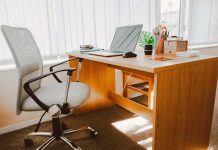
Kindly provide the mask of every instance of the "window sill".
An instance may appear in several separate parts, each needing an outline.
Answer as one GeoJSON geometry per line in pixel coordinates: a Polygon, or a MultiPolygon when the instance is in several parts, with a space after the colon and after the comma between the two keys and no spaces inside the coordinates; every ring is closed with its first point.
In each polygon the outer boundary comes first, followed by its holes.
{"type": "Polygon", "coordinates": [[[201,44],[197,45],[192,45],[187,47],[190,49],[196,49],[209,48],[218,47],[218,44],[206,44],[202,45],[204,44],[200,45],[201,44]]]}
{"type": "Polygon", "coordinates": [[[48,66],[56,64],[64,61],[68,59],[66,58],[60,58],[62,59],[50,60],[43,61],[43,65],[46,66],[48,66]]]}
{"type": "Polygon", "coordinates": [[[11,65],[6,65],[0,66],[0,73],[2,71],[6,71],[15,70],[16,69],[15,64],[9,64],[11,65]]]}
{"type": "MultiPolygon", "coordinates": [[[[59,63],[63,61],[67,60],[67,58],[61,58],[63,59],[49,60],[43,61],[43,66],[49,66],[54,64],[59,63]]],[[[6,65],[0,66],[0,72],[3,71],[9,71],[17,69],[16,68],[15,64],[9,64],[11,65],[6,65]]]]}

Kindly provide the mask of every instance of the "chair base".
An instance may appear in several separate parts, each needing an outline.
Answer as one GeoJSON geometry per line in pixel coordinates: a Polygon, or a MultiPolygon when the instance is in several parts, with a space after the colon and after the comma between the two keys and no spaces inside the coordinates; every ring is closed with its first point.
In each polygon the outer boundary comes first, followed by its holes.
{"type": "Polygon", "coordinates": [[[73,142],[66,138],[65,135],[66,135],[80,131],[83,131],[88,130],[90,134],[91,137],[93,137],[97,135],[99,133],[92,128],[90,127],[83,127],[79,129],[73,130],[75,129],[68,129],[63,131],[61,125],[62,127],[62,123],[60,122],[60,118],[53,118],[52,121],[53,128],[53,132],[33,132],[27,135],[24,140],[25,145],[29,147],[33,145],[33,141],[29,138],[32,136],[45,136],[50,138],[39,147],[38,146],[37,150],[42,150],[44,149],[50,144],[54,141],[57,140],[61,140],[67,144],[74,150],[81,150],[81,148],[73,143],[73,142]]]}

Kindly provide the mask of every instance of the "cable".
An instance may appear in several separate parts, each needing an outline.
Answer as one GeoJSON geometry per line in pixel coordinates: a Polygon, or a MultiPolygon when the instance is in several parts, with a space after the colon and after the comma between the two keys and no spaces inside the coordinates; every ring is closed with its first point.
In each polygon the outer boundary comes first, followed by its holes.
{"type": "Polygon", "coordinates": [[[42,115],[36,127],[35,132],[38,132],[41,122],[42,119],[46,113],[46,110],[42,115]]]}
{"type": "Polygon", "coordinates": [[[128,75],[127,79],[124,85],[123,89],[125,89],[126,86],[128,81],[132,75],[132,73],[129,74],[131,75],[128,75]]]}

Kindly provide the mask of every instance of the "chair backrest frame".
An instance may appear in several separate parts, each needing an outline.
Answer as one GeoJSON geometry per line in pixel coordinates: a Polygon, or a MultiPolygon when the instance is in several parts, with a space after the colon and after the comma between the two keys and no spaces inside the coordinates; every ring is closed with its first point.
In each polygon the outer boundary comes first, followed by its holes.
{"type": "MultiPolygon", "coordinates": [[[[23,87],[24,83],[30,79],[43,74],[43,62],[41,54],[32,34],[28,29],[19,27],[14,27],[3,25],[1,25],[1,29],[4,37],[7,43],[15,61],[16,66],[18,74],[18,84],[17,105],[17,114],[20,114],[22,111],[22,104],[25,99],[29,97],[29,96],[25,91],[23,87]]],[[[41,86],[41,80],[39,80],[31,84],[31,88],[35,91],[41,86]]]]}

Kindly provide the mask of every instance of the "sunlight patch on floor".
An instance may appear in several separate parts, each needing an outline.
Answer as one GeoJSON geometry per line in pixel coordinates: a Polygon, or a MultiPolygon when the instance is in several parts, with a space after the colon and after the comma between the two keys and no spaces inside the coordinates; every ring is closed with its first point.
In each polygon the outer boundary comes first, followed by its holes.
{"type": "Polygon", "coordinates": [[[152,142],[152,137],[148,137],[150,138],[147,138],[141,141],[137,142],[138,144],[143,146],[144,147],[148,148],[147,149],[152,147],[150,147],[152,142]]]}
{"type": "Polygon", "coordinates": [[[136,133],[133,134],[137,134],[141,132],[144,132],[153,128],[153,125],[149,124],[147,125],[145,125],[145,126],[141,128],[134,132],[136,133]]]}
{"type": "Polygon", "coordinates": [[[135,131],[140,128],[140,130],[142,126],[143,127],[149,124],[149,121],[141,117],[135,117],[133,118],[132,118],[120,121],[113,123],[112,124],[113,126],[124,133],[135,131]]]}
{"type": "Polygon", "coordinates": [[[138,143],[140,145],[148,150],[152,150],[152,129],[153,127],[151,123],[147,120],[139,116],[137,116],[135,117],[119,121],[112,123],[113,126],[118,130],[126,135],[134,141],[138,143]]]}

